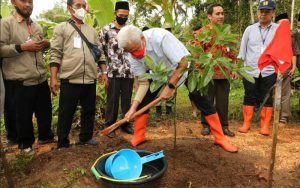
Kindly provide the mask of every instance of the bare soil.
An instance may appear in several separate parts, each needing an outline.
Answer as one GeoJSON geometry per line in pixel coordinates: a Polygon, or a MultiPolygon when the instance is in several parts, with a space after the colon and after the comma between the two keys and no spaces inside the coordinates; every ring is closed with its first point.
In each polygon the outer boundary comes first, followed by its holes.
{"type": "MultiPolygon", "coordinates": [[[[260,135],[258,125],[254,125],[248,134],[241,134],[236,131],[241,123],[234,121],[230,123],[230,129],[236,132],[236,137],[227,139],[239,147],[239,153],[233,154],[223,151],[223,149],[213,144],[213,136],[207,136],[205,137],[200,134],[201,128],[200,122],[195,120],[181,121],[177,121],[177,131],[176,148],[174,145],[174,126],[171,120],[166,120],[158,123],[152,123],[147,129],[147,142],[137,147],[136,149],[155,152],[163,149],[168,163],[168,168],[161,180],[160,188],[184,188],[213,187],[267,187],[268,169],[270,158],[272,138],[260,135]]],[[[123,148],[133,148],[130,144],[131,136],[118,131],[116,138],[110,139],[95,133],[95,138],[102,143],[98,146],[73,146],[64,150],[57,150],[55,143],[44,145],[33,145],[37,155],[30,164],[22,171],[17,171],[13,169],[12,176],[17,187],[101,187],[100,180],[98,182],[89,170],[98,157],[106,153],[123,148]]],[[[279,131],[276,160],[274,172],[274,187],[299,187],[300,183],[300,128],[299,124],[295,123],[287,126],[279,127],[279,131]]],[[[12,165],[14,161],[17,151],[16,146],[8,148],[6,155],[12,165]]],[[[6,186],[4,175],[2,170],[0,180],[1,188],[6,186]]],[[[73,135],[72,138],[74,141],[78,137],[73,135]]],[[[76,135],[78,131],[73,132],[76,135]]]]}

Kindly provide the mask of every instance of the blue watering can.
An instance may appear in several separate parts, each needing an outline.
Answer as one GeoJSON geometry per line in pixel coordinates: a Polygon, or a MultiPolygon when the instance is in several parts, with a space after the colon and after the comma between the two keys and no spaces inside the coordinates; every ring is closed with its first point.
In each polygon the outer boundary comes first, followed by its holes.
{"type": "Polygon", "coordinates": [[[141,158],[136,151],[129,149],[122,149],[108,158],[105,163],[105,171],[107,175],[114,178],[114,179],[123,180],[138,178],[141,174],[144,162],[145,163],[147,163],[160,158],[164,157],[163,151],[162,151],[145,156],[141,158]]]}

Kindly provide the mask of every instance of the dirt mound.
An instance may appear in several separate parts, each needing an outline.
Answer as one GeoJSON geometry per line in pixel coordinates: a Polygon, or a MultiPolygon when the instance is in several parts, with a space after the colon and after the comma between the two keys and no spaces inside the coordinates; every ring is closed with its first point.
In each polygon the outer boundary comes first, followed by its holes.
{"type": "MultiPolygon", "coordinates": [[[[259,129],[254,127],[248,134],[238,134],[233,138],[228,139],[239,147],[240,151],[236,154],[227,153],[219,147],[213,144],[213,140],[212,136],[204,137],[200,135],[200,124],[196,121],[177,122],[177,134],[176,147],[174,147],[174,128],[169,121],[164,121],[154,126],[148,127],[147,138],[148,141],[136,148],[137,149],[155,152],[163,149],[168,163],[168,169],[162,179],[161,184],[162,188],[189,187],[266,187],[267,183],[266,178],[270,155],[271,137],[262,136],[258,134],[259,129]]],[[[100,187],[100,183],[91,174],[90,169],[96,159],[103,154],[123,148],[131,148],[130,141],[131,136],[118,132],[117,137],[112,139],[102,136],[96,135],[96,139],[100,140],[101,144],[97,147],[93,146],[74,146],[60,151],[55,149],[55,144],[49,144],[45,146],[36,146],[39,155],[33,161],[26,169],[22,175],[16,171],[14,177],[18,186],[33,187],[100,187]]],[[[274,185],[277,187],[295,187],[300,185],[300,170],[299,166],[300,156],[300,127],[296,125],[279,129],[276,167],[274,175],[274,185]]],[[[231,129],[236,131],[239,124],[235,122],[231,122],[231,129]]]]}

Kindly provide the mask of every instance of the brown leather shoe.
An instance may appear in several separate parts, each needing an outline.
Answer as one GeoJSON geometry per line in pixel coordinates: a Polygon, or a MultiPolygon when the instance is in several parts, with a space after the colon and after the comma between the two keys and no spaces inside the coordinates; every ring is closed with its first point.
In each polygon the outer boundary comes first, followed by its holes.
{"type": "Polygon", "coordinates": [[[223,130],[224,134],[230,137],[234,137],[235,135],[236,134],[232,132],[227,128],[223,128],[223,130]]]}
{"type": "Polygon", "coordinates": [[[206,127],[204,127],[201,132],[202,135],[205,136],[210,135],[211,131],[210,132],[210,128],[206,127]]]}

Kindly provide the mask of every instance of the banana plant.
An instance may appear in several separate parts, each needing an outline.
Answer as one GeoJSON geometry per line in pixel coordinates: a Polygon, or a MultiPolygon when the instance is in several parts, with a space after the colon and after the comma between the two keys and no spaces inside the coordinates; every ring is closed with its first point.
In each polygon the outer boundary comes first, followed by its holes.
{"type": "MultiPolygon", "coordinates": [[[[190,72],[188,79],[188,89],[191,91],[198,90],[202,92],[206,92],[208,85],[211,81],[213,77],[214,71],[214,67],[217,66],[226,77],[229,81],[231,78],[226,70],[232,71],[238,73],[242,77],[243,77],[254,84],[254,79],[246,72],[253,69],[250,67],[244,67],[242,61],[237,61],[237,63],[232,63],[232,58],[224,57],[222,53],[222,48],[225,47],[231,49],[229,50],[237,52],[238,35],[231,33],[231,25],[224,24],[216,26],[217,25],[204,26],[203,32],[197,35],[198,42],[186,45],[190,51],[194,55],[189,57],[189,59],[193,64],[193,68],[190,72]],[[206,49],[204,49],[205,44],[210,46],[206,49]],[[211,29],[204,29],[209,27],[211,29]]],[[[187,39],[192,39],[192,36],[188,36],[187,39]]],[[[205,20],[204,24],[207,23],[205,20]]]]}
{"type": "Polygon", "coordinates": [[[114,9],[114,5],[116,1],[117,0],[88,0],[89,7],[91,12],[95,17],[97,21],[97,25],[101,28],[114,20],[114,13],[113,15],[114,9]]]}
{"type": "Polygon", "coordinates": [[[11,9],[7,0],[4,0],[2,3],[0,2],[1,13],[2,17],[6,17],[11,15],[11,9]]]}

